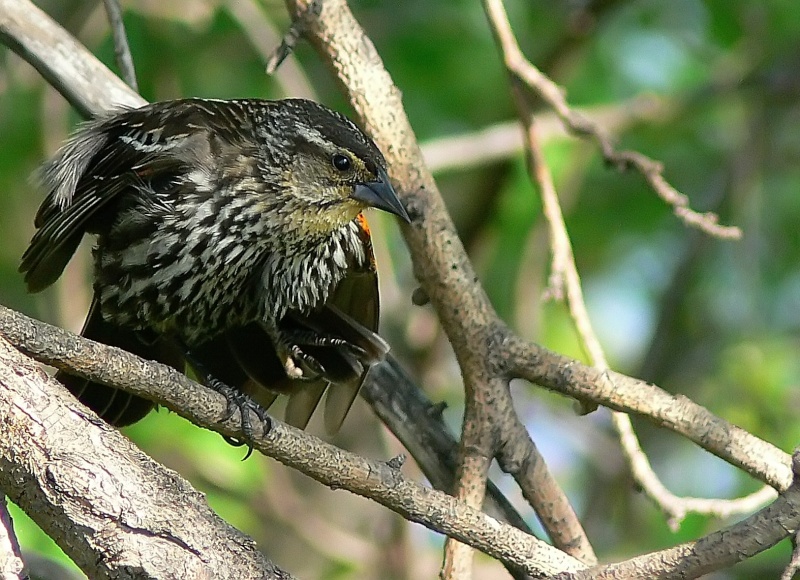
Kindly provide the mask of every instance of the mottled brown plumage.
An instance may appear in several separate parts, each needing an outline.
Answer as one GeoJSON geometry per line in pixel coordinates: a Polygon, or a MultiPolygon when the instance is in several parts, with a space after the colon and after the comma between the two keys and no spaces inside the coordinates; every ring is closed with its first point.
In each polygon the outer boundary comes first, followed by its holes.
{"type": "MultiPolygon", "coordinates": [[[[384,357],[389,348],[377,334],[378,308],[377,280],[369,233],[362,211],[372,205],[409,220],[389,182],[383,157],[372,141],[347,118],[311,101],[211,100],[190,99],[151,104],[140,109],[120,111],[85,124],[40,171],[41,180],[49,192],[36,217],[37,231],[20,264],[30,291],[38,291],[55,282],[86,232],[98,235],[94,255],[94,299],[83,330],[85,336],[182,369],[187,361],[205,383],[223,392],[232,406],[254,407],[247,393],[263,400],[264,391],[290,394],[286,420],[303,428],[327,388],[326,426],[335,432],[352,403],[369,366],[384,357]]],[[[154,405],[148,401],[61,372],[57,376],[86,404],[112,424],[125,426],[142,418],[154,405]]]]}

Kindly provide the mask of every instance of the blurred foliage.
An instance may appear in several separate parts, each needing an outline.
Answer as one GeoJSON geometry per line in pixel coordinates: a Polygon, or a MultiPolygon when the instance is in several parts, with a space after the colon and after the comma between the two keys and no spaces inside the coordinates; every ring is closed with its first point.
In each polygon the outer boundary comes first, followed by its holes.
{"type": "MultiPolygon", "coordinates": [[[[636,149],[664,163],[668,180],[691,198],[693,208],[720,212],[723,221],[741,226],[746,234],[741,242],[716,241],[685,228],[637,176],[608,168],[591,145],[560,135],[549,135],[546,151],[562,200],[591,315],[614,367],[690,397],[788,452],[800,438],[800,194],[800,4],[786,0],[674,0],[561,0],[507,1],[518,40],[528,56],[567,90],[571,102],[590,111],[605,105],[624,120],[617,137],[621,147],[636,149]],[[630,98],[648,94],[662,105],[658,115],[640,119],[625,107],[630,98]]],[[[224,517],[254,537],[275,562],[304,578],[431,578],[439,566],[441,539],[364,500],[330,490],[259,456],[240,463],[243,451],[229,447],[220,438],[162,411],[126,431],[151,455],[190,478],[224,517]]],[[[142,94],[151,101],[187,96],[277,98],[305,73],[320,101],[348,110],[332,78],[307,45],[298,46],[299,68],[268,79],[249,30],[262,40],[285,29],[288,17],[279,1],[128,1],[123,4],[142,94]],[[233,7],[254,9],[246,20],[233,7]]],[[[400,89],[417,134],[424,142],[483,128],[514,117],[501,64],[479,2],[465,0],[388,2],[353,0],[350,4],[372,38],[400,89]]],[[[537,195],[519,155],[505,161],[439,175],[440,184],[487,291],[501,316],[524,336],[571,356],[583,357],[564,305],[541,302],[547,282],[549,253],[537,195]]],[[[690,540],[728,523],[692,515],[672,534],[660,513],[634,489],[602,410],[584,419],[573,415],[570,402],[522,383],[514,386],[520,413],[577,508],[603,561],[614,560],[690,540]]],[[[55,149],[79,119],[25,62],[0,48],[0,303],[78,331],[91,288],[85,252],[56,287],[36,296],[27,296],[15,268],[32,232],[32,219],[42,195],[27,179],[32,170],[55,149]]],[[[375,215],[385,308],[384,333],[432,397],[450,402],[447,418],[457,429],[462,396],[457,366],[429,308],[409,308],[413,277],[396,226],[375,215]]],[[[677,437],[637,420],[643,442],[658,472],[676,493],[733,498],[759,487],[749,478],[677,437]]],[[[39,3],[113,69],[113,49],[100,2],[43,0],[39,3]]],[[[362,403],[334,442],[369,457],[388,458],[400,450],[362,403]]],[[[786,543],[713,578],[774,578],[789,559],[790,545],[786,543]]],[[[23,516],[16,517],[24,547],[51,555],[58,552],[23,516]]],[[[508,477],[498,473],[498,482],[534,526],[535,519],[508,477]]],[[[480,557],[477,578],[507,577],[498,563],[480,557]]]]}

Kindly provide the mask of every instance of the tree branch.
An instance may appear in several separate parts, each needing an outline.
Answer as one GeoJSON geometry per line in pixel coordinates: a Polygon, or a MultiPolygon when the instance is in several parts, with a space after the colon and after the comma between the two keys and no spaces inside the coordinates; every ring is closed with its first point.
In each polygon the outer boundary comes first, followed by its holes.
{"type": "Polygon", "coordinates": [[[563,573],[555,576],[553,580],[612,580],[622,578],[657,578],[665,580],[684,580],[698,577],[745,560],[775,545],[800,527],[800,482],[797,477],[800,472],[800,453],[796,450],[792,458],[793,463],[794,481],[772,504],[742,521],[695,541],[689,542],[664,550],[636,557],[621,563],[601,566],[572,573],[563,573]]]}
{"type": "Polygon", "coordinates": [[[651,384],[610,370],[604,372],[512,336],[507,339],[506,355],[513,375],[573,398],[590,400],[613,410],[640,415],[656,425],[679,433],[708,451],[780,491],[787,489],[792,480],[790,456],[773,445],[726,421],[682,395],[673,395],[651,384]]]}
{"type": "Polygon", "coordinates": [[[120,68],[121,76],[131,89],[138,93],[138,85],[134,66],[128,41],[123,19],[122,11],[118,0],[103,0],[108,17],[109,23],[111,27],[115,50],[115,55],[117,63],[120,68]]]}
{"type": "MultiPolygon", "coordinates": [[[[474,131],[456,135],[437,137],[422,143],[421,147],[427,166],[433,173],[466,170],[502,161],[518,158],[524,151],[524,139],[517,120],[497,123],[474,131]]],[[[616,134],[644,121],[662,121],[675,110],[674,103],[649,95],[636,97],[618,103],[581,109],[577,113],[602,126],[608,133],[616,134]]],[[[565,129],[563,124],[555,113],[543,112],[537,115],[537,124],[541,139],[546,142],[552,139],[571,136],[565,129]]]]}
{"type": "Polygon", "coordinates": [[[70,35],[29,0],[0,0],[0,41],[13,50],[28,62],[84,116],[89,117],[113,107],[125,106],[136,107],[144,105],[146,101],[136,94],[70,35]]]}
{"type": "Polygon", "coordinates": [[[4,435],[0,440],[0,488],[44,530],[89,577],[172,577],[180,569],[187,577],[270,578],[291,578],[266,559],[252,540],[219,518],[207,505],[205,498],[175,473],[156,463],[132,444],[129,440],[80,406],[64,388],[0,336],[0,422],[4,435]]]}

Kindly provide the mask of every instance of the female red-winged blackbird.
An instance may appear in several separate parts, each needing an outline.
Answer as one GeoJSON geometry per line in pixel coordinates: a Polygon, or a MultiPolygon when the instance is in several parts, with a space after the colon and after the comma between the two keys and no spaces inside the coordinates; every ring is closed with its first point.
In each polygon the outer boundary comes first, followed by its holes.
{"type": "MultiPolygon", "coordinates": [[[[316,103],[304,100],[186,100],[156,103],[91,121],[67,142],[39,173],[49,192],[36,217],[36,232],[20,266],[30,291],[36,292],[52,284],[60,275],[85,233],[98,234],[94,255],[94,299],[83,330],[84,336],[184,370],[186,362],[203,381],[227,396],[230,414],[239,406],[246,435],[250,430],[247,408],[266,420],[263,410],[248,397],[264,387],[273,393],[288,393],[287,421],[303,428],[327,387],[325,422],[330,432],[339,428],[371,364],[383,358],[389,347],[376,333],[379,313],[377,281],[369,231],[362,213],[370,205],[409,219],[390,183],[382,154],[371,140],[349,119],[316,103]]],[[[140,419],[155,406],[147,400],[60,372],[57,378],[109,423],[123,427],[140,419]]],[[[265,407],[276,397],[266,396],[265,407]]]]}

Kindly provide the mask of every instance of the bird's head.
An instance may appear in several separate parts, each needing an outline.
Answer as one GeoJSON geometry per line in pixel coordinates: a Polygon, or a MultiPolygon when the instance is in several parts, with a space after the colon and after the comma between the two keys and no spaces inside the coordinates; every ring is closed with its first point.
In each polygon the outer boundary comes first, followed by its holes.
{"type": "Polygon", "coordinates": [[[291,153],[284,160],[280,178],[284,191],[285,211],[291,212],[293,219],[303,223],[306,229],[324,232],[340,227],[351,221],[366,208],[373,207],[389,212],[409,223],[409,218],[387,175],[385,159],[375,144],[349,119],[315,102],[297,99],[283,101],[285,118],[280,122],[282,137],[291,153]]]}

